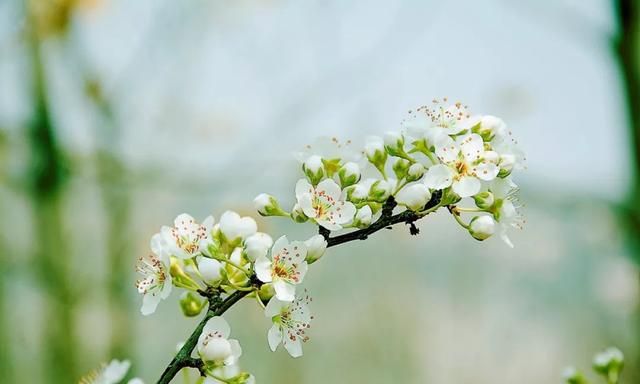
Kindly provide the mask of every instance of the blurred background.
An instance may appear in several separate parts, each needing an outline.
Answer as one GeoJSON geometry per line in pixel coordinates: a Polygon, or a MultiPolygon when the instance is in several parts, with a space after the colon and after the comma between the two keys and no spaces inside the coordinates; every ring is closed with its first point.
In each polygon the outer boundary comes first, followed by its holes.
{"type": "MultiPolygon", "coordinates": [[[[513,251],[496,239],[478,244],[443,211],[421,222],[421,235],[413,239],[404,228],[377,234],[365,242],[335,248],[317,264],[304,282],[314,297],[315,324],[304,357],[294,361],[283,351],[269,353],[266,341],[268,321],[252,301],[238,305],[227,316],[244,348],[243,367],[256,375],[259,383],[556,383],[568,363],[588,370],[593,353],[611,344],[620,347],[628,358],[623,383],[640,383],[639,241],[640,237],[640,86],[639,7],[634,0],[454,1],[327,1],[259,0],[218,1],[120,0],[1,0],[0,5],[0,346],[0,374],[4,383],[70,383],[109,358],[131,358],[134,373],[153,383],[198,320],[182,317],[175,293],[151,318],[139,315],[140,298],[134,289],[136,257],[147,252],[149,237],[183,211],[200,218],[229,209],[253,215],[252,198],[260,192],[273,193],[288,207],[293,203],[293,185],[301,173],[291,153],[323,134],[362,141],[366,135],[397,129],[407,110],[444,95],[470,105],[472,111],[500,116],[509,124],[527,153],[528,171],[518,177],[528,224],[513,236],[513,251]]],[[[258,220],[261,229],[275,237],[285,233],[301,239],[312,235],[313,226],[295,226],[283,219],[258,220]]]]}

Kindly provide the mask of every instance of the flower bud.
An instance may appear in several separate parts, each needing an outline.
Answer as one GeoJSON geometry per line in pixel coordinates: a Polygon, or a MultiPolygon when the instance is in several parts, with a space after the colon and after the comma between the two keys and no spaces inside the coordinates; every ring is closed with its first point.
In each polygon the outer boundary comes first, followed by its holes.
{"type": "Polygon", "coordinates": [[[563,372],[562,377],[563,375],[563,378],[567,384],[587,384],[587,382],[583,375],[579,372],[573,367],[567,367],[563,372]]]}
{"type": "Polygon", "coordinates": [[[208,340],[206,344],[198,343],[198,351],[203,361],[217,362],[221,362],[223,361],[232,355],[232,350],[230,342],[226,339],[221,337],[213,337],[208,340]]]}
{"type": "Polygon", "coordinates": [[[230,243],[238,244],[242,240],[257,232],[257,225],[254,219],[250,217],[241,217],[238,213],[231,211],[225,211],[220,218],[219,226],[220,232],[223,234],[225,239],[230,243]]]}
{"type": "Polygon", "coordinates": [[[258,291],[258,295],[260,299],[264,302],[268,302],[275,294],[275,291],[272,283],[266,283],[261,285],[260,289],[258,291]]]}
{"type": "Polygon", "coordinates": [[[495,201],[493,193],[492,193],[488,191],[484,191],[477,194],[473,196],[475,203],[477,207],[483,210],[490,210],[493,206],[495,201]]]}
{"type": "Polygon", "coordinates": [[[502,178],[506,177],[510,175],[516,162],[516,157],[512,154],[504,154],[500,156],[499,167],[500,165],[500,170],[498,176],[498,177],[502,178]]]}
{"type": "Polygon", "coordinates": [[[391,194],[392,186],[389,181],[381,180],[376,180],[371,186],[369,192],[369,196],[372,200],[379,201],[383,201],[387,199],[391,194]]]}
{"type": "Polygon", "coordinates": [[[400,158],[399,158],[393,163],[392,168],[398,180],[400,180],[406,177],[411,164],[408,160],[400,158]]]}
{"type": "Polygon", "coordinates": [[[260,193],[254,200],[254,205],[259,214],[263,216],[286,216],[287,214],[280,206],[276,199],[272,196],[265,193],[260,193]]]}
{"type": "Polygon", "coordinates": [[[495,222],[492,217],[487,215],[474,217],[469,224],[468,230],[472,237],[477,240],[482,241],[490,237],[494,234],[495,230],[495,222]]]}
{"type": "Polygon", "coordinates": [[[472,132],[478,134],[482,137],[484,141],[491,141],[496,134],[503,134],[506,129],[506,124],[499,118],[491,115],[481,116],[480,122],[472,127],[472,132]]]}
{"type": "Polygon", "coordinates": [[[182,311],[185,316],[189,317],[193,317],[199,315],[205,306],[205,301],[196,296],[193,292],[185,291],[181,296],[179,303],[182,311]]]}
{"type": "Polygon", "coordinates": [[[327,242],[323,236],[319,234],[312,237],[304,242],[307,249],[307,253],[306,260],[308,264],[311,264],[318,260],[323,255],[325,251],[327,246],[327,242]]]}
{"type": "Polygon", "coordinates": [[[297,202],[292,209],[291,213],[290,215],[293,221],[297,223],[303,223],[307,221],[308,221],[308,217],[306,216],[301,208],[297,202]]]}
{"type": "Polygon", "coordinates": [[[413,211],[419,211],[423,210],[425,206],[431,197],[431,194],[428,188],[424,184],[420,183],[414,183],[406,186],[395,195],[397,203],[405,206],[409,209],[413,211]]]}
{"type": "Polygon", "coordinates": [[[245,240],[244,247],[245,254],[248,260],[253,261],[262,256],[266,256],[269,250],[273,244],[272,238],[268,235],[264,233],[259,232],[250,236],[245,240]]]}
{"type": "Polygon", "coordinates": [[[413,163],[409,168],[407,174],[407,181],[411,182],[419,180],[424,174],[426,170],[424,166],[422,164],[418,163],[413,163]]]}
{"type": "Polygon", "coordinates": [[[379,170],[383,173],[387,158],[387,153],[385,150],[384,141],[379,137],[375,136],[371,136],[367,138],[364,150],[365,154],[370,162],[379,170]]]}
{"type": "Polygon", "coordinates": [[[303,164],[303,170],[305,174],[311,183],[311,184],[316,185],[321,181],[324,176],[324,171],[322,159],[319,155],[311,155],[303,164]]]}
{"type": "Polygon", "coordinates": [[[202,277],[207,284],[211,285],[215,285],[222,280],[222,271],[223,267],[222,263],[217,260],[209,258],[204,257],[200,257],[198,261],[198,269],[202,277]]]}
{"type": "Polygon", "coordinates": [[[358,203],[363,201],[368,198],[369,193],[369,189],[368,185],[360,184],[356,184],[345,189],[346,193],[346,199],[354,203],[358,203]]]}
{"type": "Polygon", "coordinates": [[[354,226],[359,228],[363,228],[367,227],[371,224],[372,220],[373,213],[371,207],[368,205],[366,205],[361,208],[357,210],[354,220],[354,226]]]}
{"type": "Polygon", "coordinates": [[[386,151],[393,156],[407,156],[404,149],[404,145],[405,141],[403,136],[400,132],[394,131],[390,131],[385,133],[384,138],[384,143],[386,151]]]}
{"type": "Polygon", "coordinates": [[[624,365],[624,355],[618,348],[610,347],[595,356],[593,362],[593,368],[596,372],[601,374],[610,379],[616,379],[610,382],[617,382],[618,376],[624,365]]]}
{"type": "Polygon", "coordinates": [[[338,176],[340,181],[340,184],[343,189],[358,182],[361,176],[360,168],[358,164],[353,162],[348,162],[342,166],[338,172],[338,176]]]}

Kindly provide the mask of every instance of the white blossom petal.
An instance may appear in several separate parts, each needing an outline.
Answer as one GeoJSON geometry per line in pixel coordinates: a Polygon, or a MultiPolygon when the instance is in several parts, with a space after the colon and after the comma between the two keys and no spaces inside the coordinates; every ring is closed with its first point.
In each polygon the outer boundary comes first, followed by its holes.
{"type": "Polygon", "coordinates": [[[461,197],[468,197],[472,196],[476,194],[480,191],[481,185],[480,181],[477,178],[469,176],[464,176],[458,180],[453,182],[453,191],[461,197]]]}

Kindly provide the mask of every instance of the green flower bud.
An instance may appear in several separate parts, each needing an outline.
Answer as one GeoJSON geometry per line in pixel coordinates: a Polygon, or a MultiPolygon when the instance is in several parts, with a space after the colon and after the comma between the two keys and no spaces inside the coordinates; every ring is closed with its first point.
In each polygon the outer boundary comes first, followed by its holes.
{"type": "Polygon", "coordinates": [[[380,137],[373,136],[368,138],[365,146],[364,151],[367,158],[380,172],[384,174],[387,157],[387,153],[385,149],[384,142],[380,137]]]}
{"type": "Polygon", "coordinates": [[[322,159],[322,163],[327,177],[329,178],[333,177],[333,176],[340,168],[341,158],[336,158],[338,159],[322,159]]]}
{"type": "Polygon", "coordinates": [[[304,213],[300,206],[296,203],[292,209],[291,213],[290,215],[292,220],[297,223],[303,223],[309,220],[308,219],[308,218],[304,213]]]}
{"type": "Polygon", "coordinates": [[[261,193],[254,200],[254,205],[259,214],[263,216],[286,216],[289,214],[283,210],[280,206],[275,197],[265,193],[261,193]]]}
{"type": "Polygon", "coordinates": [[[605,377],[610,383],[617,383],[621,371],[624,365],[624,355],[618,348],[610,347],[595,356],[593,362],[593,370],[605,377]]]}
{"type": "Polygon", "coordinates": [[[477,240],[481,241],[485,240],[493,235],[495,231],[495,222],[491,216],[487,215],[474,217],[469,224],[468,230],[472,237],[477,240]]]}
{"type": "Polygon", "coordinates": [[[386,200],[390,196],[392,189],[392,185],[388,182],[384,180],[376,180],[371,186],[369,193],[369,198],[375,201],[381,202],[386,200]]]}
{"type": "Polygon", "coordinates": [[[587,384],[587,382],[583,375],[579,372],[573,367],[567,367],[564,371],[562,377],[563,375],[563,378],[567,384],[587,384]]]}
{"type": "Polygon", "coordinates": [[[494,196],[493,193],[489,192],[490,191],[486,191],[477,194],[473,196],[476,206],[481,209],[486,210],[490,210],[493,206],[495,202],[494,196]]]}
{"type": "Polygon", "coordinates": [[[360,180],[361,176],[360,168],[358,164],[353,162],[348,162],[342,166],[338,172],[338,176],[339,178],[340,184],[343,189],[356,183],[360,180]]]}
{"type": "Polygon", "coordinates": [[[400,180],[406,177],[411,164],[409,161],[401,158],[399,158],[393,163],[392,168],[398,180],[400,180]]]}
{"type": "Polygon", "coordinates": [[[313,155],[308,158],[302,165],[303,171],[311,183],[311,184],[316,185],[321,181],[324,176],[324,171],[323,162],[321,156],[313,155]]]}
{"type": "Polygon", "coordinates": [[[418,163],[413,163],[409,168],[407,172],[407,181],[411,182],[419,180],[424,174],[426,170],[424,166],[422,164],[418,163]]]}
{"type": "Polygon", "coordinates": [[[354,220],[353,225],[358,228],[366,228],[371,224],[372,220],[373,213],[371,207],[368,205],[366,205],[361,208],[357,210],[354,220]]]}
{"type": "Polygon", "coordinates": [[[186,291],[181,295],[179,303],[182,311],[185,316],[189,317],[193,317],[199,315],[205,306],[206,302],[200,298],[192,292],[186,291]]]}
{"type": "Polygon", "coordinates": [[[363,201],[368,198],[369,193],[369,189],[365,185],[361,184],[357,184],[352,186],[351,186],[346,189],[346,196],[347,200],[354,203],[358,203],[363,201]]]}
{"type": "Polygon", "coordinates": [[[391,131],[384,134],[384,143],[386,151],[392,156],[401,157],[408,157],[404,149],[404,145],[405,141],[403,135],[399,132],[395,131],[391,131]]]}
{"type": "Polygon", "coordinates": [[[262,284],[262,285],[258,291],[258,296],[263,302],[267,302],[275,295],[275,291],[272,284],[270,283],[264,283],[266,284],[262,284]]]}

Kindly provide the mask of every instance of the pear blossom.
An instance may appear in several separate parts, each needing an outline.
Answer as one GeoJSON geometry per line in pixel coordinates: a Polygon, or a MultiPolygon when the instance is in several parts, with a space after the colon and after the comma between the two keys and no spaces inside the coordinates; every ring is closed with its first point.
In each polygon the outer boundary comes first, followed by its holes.
{"type": "Polygon", "coordinates": [[[340,187],[332,179],[326,179],[321,182],[315,187],[310,184],[306,179],[300,179],[296,185],[295,191],[298,203],[306,216],[314,220],[320,225],[330,230],[340,230],[344,224],[351,222],[356,210],[355,206],[350,202],[345,201],[341,199],[342,192],[340,187]]]}
{"type": "Polygon", "coordinates": [[[201,242],[205,241],[210,238],[210,233],[214,223],[214,218],[210,215],[204,220],[202,224],[198,224],[193,217],[185,213],[176,216],[173,227],[163,226],[160,233],[168,247],[170,255],[175,256],[181,259],[187,259],[201,254],[201,242]]]}
{"type": "Polygon", "coordinates": [[[429,190],[424,184],[420,183],[411,183],[406,186],[399,191],[395,197],[398,204],[406,206],[409,209],[413,211],[419,211],[423,209],[431,197],[431,194],[429,190]]]}
{"type": "Polygon", "coordinates": [[[424,178],[425,185],[432,189],[441,189],[452,186],[453,191],[461,197],[473,196],[481,190],[481,180],[488,181],[495,179],[500,170],[493,160],[496,152],[486,151],[486,158],[483,139],[477,134],[470,134],[458,137],[454,140],[447,136],[436,144],[436,154],[442,163],[430,167],[424,178]]]}
{"type": "MultiPolygon", "coordinates": [[[[90,373],[86,376],[80,379],[79,384],[118,384],[124,379],[131,365],[127,359],[122,361],[114,359],[107,365],[105,365],[98,369],[90,373]]],[[[134,378],[128,381],[128,384],[144,384],[142,380],[138,378],[134,378]]]]}
{"type": "Polygon", "coordinates": [[[260,193],[254,200],[254,205],[259,214],[263,216],[286,216],[287,214],[280,206],[278,202],[274,197],[270,195],[265,193],[260,193]]]}
{"type": "Polygon", "coordinates": [[[327,247],[327,242],[324,236],[318,234],[305,241],[304,243],[307,249],[307,254],[305,259],[309,265],[318,260],[321,256],[322,257],[327,247]]]}
{"type": "Polygon", "coordinates": [[[202,384],[226,384],[230,383],[237,384],[255,384],[255,377],[247,372],[242,372],[237,364],[232,365],[227,365],[214,368],[211,372],[211,376],[205,378],[202,384]]]}
{"type": "Polygon", "coordinates": [[[265,283],[272,283],[276,294],[277,298],[283,301],[293,301],[295,297],[295,286],[301,283],[307,271],[308,266],[305,260],[307,253],[307,249],[304,243],[296,241],[289,243],[287,236],[281,236],[275,243],[271,251],[271,260],[264,256],[258,258],[255,263],[255,271],[259,280],[265,283]]]}
{"type": "Polygon", "coordinates": [[[431,145],[447,136],[459,134],[469,130],[478,123],[480,117],[472,116],[467,107],[458,102],[451,104],[447,104],[449,99],[445,98],[442,101],[435,99],[431,106],[421,106],[414,111],[410,110],[407,117],[401,124],[403,131],[409,136],[415,139],[425,139],[431,145]]]}
{"type": "Polygon", "coordinates": [[[354,220],[354,225],[359,228],[363,228],[369,226],[372,221],[372,216],[373,216],[371,208],[369,205],[366,205],[361,208],[357,210],[354,220]]]}
{"type": "Polygon", "coordinates": [[[239,239],[243,240],[257,232],[257,225],[254,219],[250,217],[241,217],[238,213],[231,211],[225,211],[220,218],[219,228],[222,233],[229,242],[233,242],[239,239]]]}
{"type": "Polygon", "coordinates": [[[274,352],[281,343],[293,358],[303,356],[302,343],[310,340],[306,332],[310,328],[313,317],[310,312],[308,305],[311,299],[306,293],[302,296],[298,297],[292,302],[283,301],[275,297],[270,300],[265,309],[265,316],[271,319],[273,324],[268,333],[268,342],[271,350],[274,352]]]}
{"type": "Polygon", "coordinates": [[[338,176],[340,184],[343,188],[352,185],[356,183],[360,180],[361,174],[360,166],[354,162],[347,162],[340,168],[338,172],[338,176]]]}
{"type": "Polygon", "coordinates": [[[198,340],[197,347],[198,352],[203,361],[207,362],[211,362],[217,365],[234,365],[243,352],[238,341],[234,339],[228,339],[230,332],[230,326],[223,317],[215,316],[207,321],[198,340]]]}
{"type": "Polygon", "coordinates": [[[305,146],[303,150],[294,153],[294,157],[303,164],[312,156],[318,156],[323,159],[331,161],[340,160],[347,162],[358,162],[361,157],[357,151],[353,149],[351,140],[341,142],[337,137],[320,136],[314,142],[305,146]]]}
{"type": "Polygon", "coordinates": [[[523,228],[525,221],[519,210],[520,206],[517,196],[518,188],[516,184],[509,178],[502,179],[498,178],[492,182],[489,189],[493,194],[495,201],[496,210],[494,216],[500,227],[500,237],[509,247],[513,248],[514,246],[507,234],[508,230],[512,228],[521,229],[523,228]]]}
{"type": "Polygon", "coordinates": [[[272,237],[265,233],[257,232],[246,239],[244,243],[244,250],[248,260],[254,261],[260,257],[266,256],[273,243],[272,237]]]}
{"type": "Polygon", "coordinates": [[[141,312],[144,316],[154,313],[161,299],[166,299],[171,292],[172,286],[172,279],[169,270],[169,257],[167,253],[167,248],[164,244],[163,238],[159,233],[152,237],[150,245],[152,253],[146,256],[140,257],[136,269],[143,277],[136,282],[136,287],[139,293],[143,294],[143,303],[141,308],[141,312]]]}

